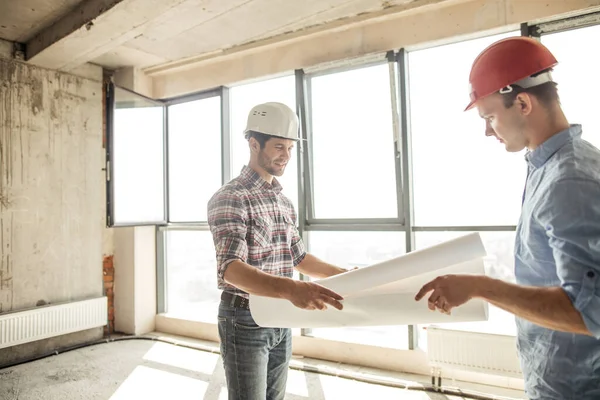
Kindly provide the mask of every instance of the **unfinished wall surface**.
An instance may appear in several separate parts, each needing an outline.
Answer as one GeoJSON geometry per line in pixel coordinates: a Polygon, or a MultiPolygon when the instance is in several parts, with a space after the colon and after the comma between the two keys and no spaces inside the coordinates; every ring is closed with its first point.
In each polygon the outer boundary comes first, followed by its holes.
{"type": "MultiPolygon", "coordinates": [[[[103,296],[102,254],[104,226],[104,184],[102,136],[102,70],[97,68],[97,80],[45,70],[12,60],[0,59],[0,314],[43,305],[103,296]]],[[[46,348],[100,337],[103,331],[99,329],[70,335],[62,341],[55,339],[7,349],[0,352],[0,362],[41,352],[46,348]]]]}

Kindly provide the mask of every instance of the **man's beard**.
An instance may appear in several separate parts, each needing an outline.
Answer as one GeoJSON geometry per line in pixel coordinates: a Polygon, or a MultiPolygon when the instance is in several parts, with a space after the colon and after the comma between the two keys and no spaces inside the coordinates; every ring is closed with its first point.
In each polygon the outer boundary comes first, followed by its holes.
{"type": "Polygon", "coordinates": [[[260,154],[259,161],[259,166],[262,168],[271,175],[274,176],[282,176],[285,170],[285,167],[280,170],[279,169],[275,169],[271,164],[271,160],[267,159],[263,154],[260,154]]]}

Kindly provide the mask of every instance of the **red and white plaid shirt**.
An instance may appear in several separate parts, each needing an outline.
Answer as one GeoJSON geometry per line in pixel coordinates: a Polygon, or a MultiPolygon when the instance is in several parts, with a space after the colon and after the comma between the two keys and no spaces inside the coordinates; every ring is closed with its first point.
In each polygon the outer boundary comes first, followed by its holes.
{"type": "Polygon", "coordinates": [[[228,265],[235,260],[240,260],[269,274],[286,277],[292,277],[294,268],[302,261],[306,254],[305,247],[296,226],[296,216],[292,202],[281,192],[282,188],[279,182],[274,178],[271,185],[250,168],[245,165],[240,175],[219,189],[208,202],[208,222],[216,249],[218,288],[248,298],[248,294],[225,282],[223,277],[228,265]]]}

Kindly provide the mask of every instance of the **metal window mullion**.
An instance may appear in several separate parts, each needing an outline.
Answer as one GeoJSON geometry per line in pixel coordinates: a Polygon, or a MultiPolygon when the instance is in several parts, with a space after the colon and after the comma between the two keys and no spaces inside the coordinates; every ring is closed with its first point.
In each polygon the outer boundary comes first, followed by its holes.
{"type": "MultiPolygon", "coordinates": [[[[310,237],[306,230],[307,221],[312,215],[312,197],[311,182],[308,171],[310,166],[309,161],[309,149],[311,149],[308,139],[309,126],[308,113],[307,114],[308,103],[306,86],[306,77],[303,70],[295,70],[295,79],[296,111],[299,118],[301,140],[297,148],[298,166],[297,170],[298,176],[298,211],[299,233],[303,240],[307,249],[310,249],[310,237]]],[[[308,336],[312,334],[312,329],[308,328],[300,328],[301,336],[308,336]]],[[[300,272],[300,279],[304,281],[311,279],[300,272]]]]}
{"type": "Polygon", "coordinates": [[[193,223],[179,222],[177,223],[171,223],[167,225],[158,227],[161,229],[170,230],[179,230],[200,231],[208,231],[210,230],[209,226],[207,222],[193,223]]]}
{"type": "Polygon", "coordinates": [[[410,114],[408,82],[408,56],[405,49],[402,49],[397,53],[396,60],[398,67],[398,91],[400,122],[400,134],[399,139],[396,144],[397,155],[400,160],[400,165],[402,173],[402,189],[404,220],[407,232],[406,243],[406,252],[410,252],[414,250],[414,231],[413,233],[414,219],[413,188],[412,179],[412,151],[410,125],[410,114]]]}
{"type": "Polygon", "coordinates": [[[221,90],[221,155],[222,161],[221,165],[222,173],[222,184],[228,183],[231,179],[232,163],[232,151],[231,128],[230,89],[226,87],[222,87],[221,90]]]}
{"type": "Polygon", "coordinates": [[[403,224],[403,220],[399,218],[338,218],[340,219],[332,218],[324,218],[320,219],[307,219],[305,224],[312,225],[326,224],[341,225],[358,225],[362,224],[366,225],[371,224],[403,224]]]}
{"type": "Polygon", "coordinates": [[[157,251],[156,254],[157,276],[156,286],[157,294],[157,314],[166,313],[168,310],[168,304],[167,300],[168,296],[167,289],[167,278],[168,280],[167,271],[167,233],[166,231],[157,227],[156,230],[156,247],[157,251]]]}
{"type": "Polygon", "coordinates": [[[490,225],[484,226],[413,226],[412,229],[413,232],[446,232],[450,231],[459,232],[498,232],[515,231],[517,226],[509,225],[498,225],[494,226],[490,225]]]}
{"type": "MultiPolygon", "coordinates": [[[[414,219],[413,189],[412,180],[412,160],[411,156],[412,152],[410,125],[410,103],[408,85],[408,58],[406,50],[402,47],[397,54],[396,58],[398,74],[398,92],[400,123],[400,134],[399,139],[396,145],[397,156],[402,161],[400,166],[402,173],[402,190],[404,219],[404,223],[406,227],[405,248],[407,253],[412,252],[415,246],[414,233],[413,229],[414,219]]],[[[408,325],[408,349],[413,350],[418,349],[418,333],[416,325],[408,325]]]]}
{"type": "Polygon", "coordinates": [[[315,215],[314,192],[313,179],[314,181],[314,173],[313,156],[314,152],[313,139],[312,103],[312,93],[311,78],[304,75],[302,88],[303,88],[304,102],[303,100],[305,124],[304,127],[305,129],[303,158],[305,171],[303,179],[304,178],[306,218],[308,220],[313,220],[315,215]]]}
{"type": "Polygon", "coordinates": [[[305,225],[305,231],[309,232],[320,231],[343,232],[406,232],[406,227],[401,224],[368,224],[348,225],[326,224],[320,224],[316,225],[305,225]]]}
{"type": "Polygon", "coordinates": [[[298,192],[298,222],[300,235],[303,236],[304,228],[307,219],[306,204],[306,189],[304,177],[307,166],[306,166],[304,153],[307,153],[306,128],[307,124],[306,115],[306,109],[304,87],[304,80],[305,78],[303,70],[295,70],[295,92],[296,112],[300,121],[299,127],[301,140],[296,147],[298,164],[297,173],[298,184],[297,188],[298,192]]]}
{"type": "Polygon", "coordinates": [[[170,137],[169,128],[169,106],[163,105],[163,152],[163,172],[164,208],[164,219],[167,224],[170,220],[170,178],[169,173],[170,169],[169,166],[169,141],[170,137]]]}
{"type": "Polygon", "coordinates": [[[106,96],[105,100],[106,106],[106,111],[105,154],[105,168],[106,190],[106,223],[107,227],[112,227],[114,224],[114,192],[113,188],[114,176],[114,170],[113,155],[112,151],[114,139],[114,119],[115,97],[115,86],[111,81],[105,83],[106,87],[106,96]]]}
{"type": "Polygon", "coordinates": [[[392,122],[393,134],[392,147],[395,169],[395,176],[397,203],[397,216],[403,224],[405,223],[404,210],[404,206],[402,170],[400,147],[401,139],[400,113],[399,106],[398,77],[396,57],[394,52],[389,52],[387,56],[388,60],[389,75],[390,81],[390,92],[392,112],[392,122]]]}

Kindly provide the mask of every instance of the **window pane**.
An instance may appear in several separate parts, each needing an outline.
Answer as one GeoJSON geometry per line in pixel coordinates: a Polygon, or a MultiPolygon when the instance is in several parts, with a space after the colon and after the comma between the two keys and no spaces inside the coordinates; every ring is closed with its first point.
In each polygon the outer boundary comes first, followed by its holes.
{"type": "MultiPolygon", "coordinates": [[[[232,177],[238,176],[243,166],[248,164],[250,154],[248,143],[243,134],[246,124],[248,114],[251,108],[258,104],[266,102],[280,102],[289,106],[294,112],[296,108],[295,75],[287,76],[234,87],[230,88],[232,143],[233,152],[232,159],[232,177]]],[[[298,213],[298,200],[297,153],[294,152],[282,177],[277,178],[283,187],[283,192],[293,203],[298,213]]]]}
{"type": "Polygon", "coordinates": [[[391,96],[388,63],[381,65],[311,78],[311,110],[313,143],[309,143],[313,151],[314,218],[398,218],[394,153],[391,96]]]}
{"type": "Polygon", "coordinates": [[[580,70],[583,65],[588,71],[596,71],[596,67],[600,67],[600,54],[595,47],[600,39],[600,26],[592,26],[549,35],[542,37],[542,41],[556,57],[559,62],[553,73],[554,80],[559,84],[558,88],[562,106],[569,122],[582,124],[583,130],[582,137],[596,146],[600,148],[600,120],[597,115],[597,104],[596,95],[600,90],[600,77],[596,74],[581,73],[580,70]]]}
{"type": "Polygon", "coordinates": [[[166,231],[167,309],[168,313],[182,318],[212,323],[216,323],[218,307],[221,292],[217,288],[217,276],[215,251],[211,233],[207,231],[166,231]]]}
{"type": "Polygon", "coordinates": [[[469,100],[468,77],[472,63],[477,55],[489,44],[507,35],[498,35],[409,53],[409,73],[410,111],[412,142],[415,225],[423,226],[516,225],[520,211],[521,199],[526,173],[526,165],[522,153],[507,153],[503,145],[484,135],[485,124],[476,111],[463,112],[469,100]]]}
{"type": "Polygon", "coordinates": [[[207,203],[211,196],[218,190],[222,183],[221,146],[221,96],[216,96],[208,98],[170,106],[168,110],[169,143],[169,219],[173,222],[184,222],[205,221],[207,217],[207,203]]]}
{"type": "MultiPolygon", "coordinates": [[[[514,268],[514,252],[515,232],[487,232],[479,232],[488,256],[484,260],[486,274],[491,277],[515,283],[514,268]]],[[[451,329],[497,334],[516,335],[516,329],[515,320],[513,315],[490,304],[489,308],[488,321],[444,324],[434,324],[451,329]]],[[[415,246],[417,250],[432,246],[467,234],[470,232],[415,232],[415,246]]],[[[419,347],[426,349],[426,336],[421,328],[419,334],[419,347]]]]}
{"type": "Polygon", "coordinates": [[[112,143],[113,195],[114,224],[126,224],[156,222],[164,222],[164,125],[164,107],[142,97],[122,89],[115,87],[114,129],[112,143]]]}
{"type": "MultiPolygon", "coordinates": [[[[325,261],[344,268],[364,267],[405,254],[405,235],[401,232],[345,232],[311,231],[309,235],[310,252],[325,261]]],[[[339,341],[343,341],[376,346],[406,349],[408,344],[408,330],[406,326],[383,326],[377,327],[321,328],[312,330],[313,336],[339,341]]]]}

